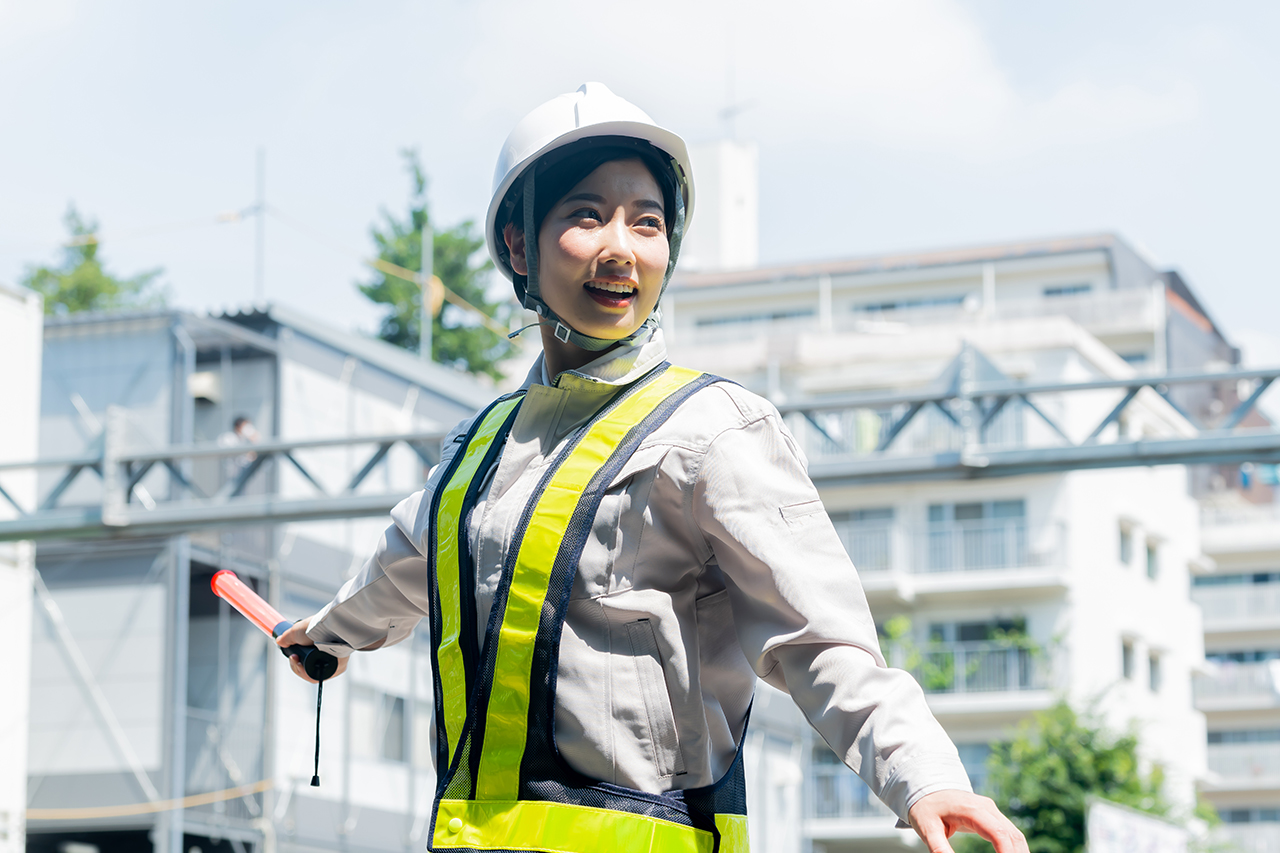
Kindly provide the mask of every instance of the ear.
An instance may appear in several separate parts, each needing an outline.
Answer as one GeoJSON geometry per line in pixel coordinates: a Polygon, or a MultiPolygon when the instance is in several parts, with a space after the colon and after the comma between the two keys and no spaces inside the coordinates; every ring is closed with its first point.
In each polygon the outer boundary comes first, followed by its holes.
{"type": "Polygon", "coordinates": [[[504,241],[509,251],[509,258],[512,269],[517,275],[528,276],[528,267],[525,236],[522,230],[518,229],[514,223],[509,223],[504,227],[503,234],[504,241]]]}

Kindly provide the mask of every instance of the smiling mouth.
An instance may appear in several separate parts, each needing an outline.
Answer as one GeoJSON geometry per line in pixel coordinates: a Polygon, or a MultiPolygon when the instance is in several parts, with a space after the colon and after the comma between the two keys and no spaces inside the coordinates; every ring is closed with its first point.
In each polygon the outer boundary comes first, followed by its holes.
{"type": "Polygon", "coordinates": [[[588,290],[615,298],[625,298],[633,296],[637,293],[637,288],[629,284],[618,282],[594,281],[590,281],[583,284],[588,290]]]}

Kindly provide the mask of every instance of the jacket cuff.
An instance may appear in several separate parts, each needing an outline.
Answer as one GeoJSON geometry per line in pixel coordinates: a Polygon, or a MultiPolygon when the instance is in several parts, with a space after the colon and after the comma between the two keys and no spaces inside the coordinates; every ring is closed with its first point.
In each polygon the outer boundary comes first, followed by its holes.
{"type": "Polygon", "coordinates": [[[958,790],[971,793],[972,789],[966,769],[955,753],[929,753],[910,757],[896,766],[886,780],[880,794],[881,799],[899,818],[896,828],[910,828],[907,818],[910,810],[922,797],[943,790],[958,790]]]}

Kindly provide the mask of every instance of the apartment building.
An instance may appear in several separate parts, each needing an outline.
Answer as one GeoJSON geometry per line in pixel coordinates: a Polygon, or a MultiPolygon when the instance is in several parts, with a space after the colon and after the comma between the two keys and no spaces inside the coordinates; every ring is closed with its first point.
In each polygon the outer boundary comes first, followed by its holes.
{"type": "MultiPolygon", "coordinates": [[[[1197,496],[1224,488],[1234,471],[1162,466],[951,479],[925,475],[931,455],[960,450],[979,457],[984,448],[1034,448],[1135,437],[1178,436],[1227,412],[1244,388],[1214,387],[1141,393],[1098,435],[1089,435],[1123,397],[1124,389],[1020,398],[975,413],[905,401],[806,408],[801,403],[1003,380],[1033,384],[1131,377],[1138,372],[1226,368],[1239,358],[1180,275],[1156,269],[1121,239],[1102,235],[749,270],[678,274],[664,301],[664,326],[674,361],[725,375],[779,403],[804,451],[824,502],[856,566],[891,661],[915,671],[937,716],[956,742],[976,788],[983,787],[988,743],[1060,696],[1092,708],[1117,729],[1139,725],[1144,758],[1165,767],[1170,798],[1188,807],[1205,772],[1206,718],[1192,703],[1192,675],[1205,666],[1200,614],[1189,594],[1192,577],[1212,569],[1200,541],[1197,496]],[[850,460],[883,459],[884,476],[851,475],[850,460]],[[919,459],[913,476],[893,475],[919,459]]],[[[757,800],[768,819],[754,828],[760,849],[834,852],[920,849],[913,833],[892,828],[895,821],[777,694],[764,692],[764,729],[749,744],[757,800]],[[780,821],[804,828],[800,838],[766,837],[780,821]]]]}
{"type": "MultiPolygon", "coordinates": [[[[320,788],[311,787],[316,689],[293,677],[268,639],[211,593],[212,573],[231,568],[291,619],[313,613],[359,568],[387,524],[386,517],[335,517],[325,521],[206,527],[193,512],[189,528],[173,535],[88,535],[40,542],[35,561],[50,600],[34,614],[26,797],[29,851],[219,851],[420,851],[434,784],[427,743],[431,689],[425,649],[415,641],[357,660],[325,690],[320,788]],[[155,808],[176,799],[186,808],[155,808]]],[[[315,447],[262,464],[253,447],[269,440],[443,432],[493,396],[471,378],[376,341],[344,334],[281,307],[217,316],[174,311],[127,315],[59,317],[46,320],[38,454],[45,459],[91,456],[104,440],[143,449],[193,444],[234,449],[236,454],[134,468],[124,499],[142,514],[186,507],[192,495],[211,496],[201,506],[215,506],[239,484],[240,492],[264,500],[326,496],[350,502],[419,488],[435,449],[398,444],[374,458],[375,446],[315,447]],[[254,430],[232,428],[243,417],[254,430]]],[[[104,478],[90,465],[45,468],[20,503],[49,517],[91,513],[103,503],[104,478]]]]}
{"type": "Polygon", "coordinates": [[[1203,786],[1205,796],[1216,806],[1223,823],[1217,834],[1246,853],[1275,853],[1280,850],[1280,517],[1274,505],[1253,505],[1229,493],[1207,502],[1202,512],[1203,551],[1214,561],[1214,571],[1195,577],[1192,595],[1203,611],[1207,667],[1195,681],[1196,706],[1205,714],[1208,728],[1208,774],[1203,786]]]}

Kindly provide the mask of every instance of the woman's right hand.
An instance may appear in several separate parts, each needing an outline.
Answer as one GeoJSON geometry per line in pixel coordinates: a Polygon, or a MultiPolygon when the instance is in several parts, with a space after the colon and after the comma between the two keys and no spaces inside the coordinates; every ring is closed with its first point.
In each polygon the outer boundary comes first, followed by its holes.
{"type": "MultiPolygon", "coordinates": [[[[277,646],[284,648],[295,645],[308,646],[315,646],[314,642],[305,634],[312,617],[298,621],[275,640],[277,646]]],[[[317,683],[316,680],[307,675],[303,669],[298,654],[290,655],[290,667],[297,676],[310,683],[317,683]]],[[[336,677],[344,672],[348,664],[348,657],[337,657],[338,663],[337,668],[332,677],[336,677]]]]}

